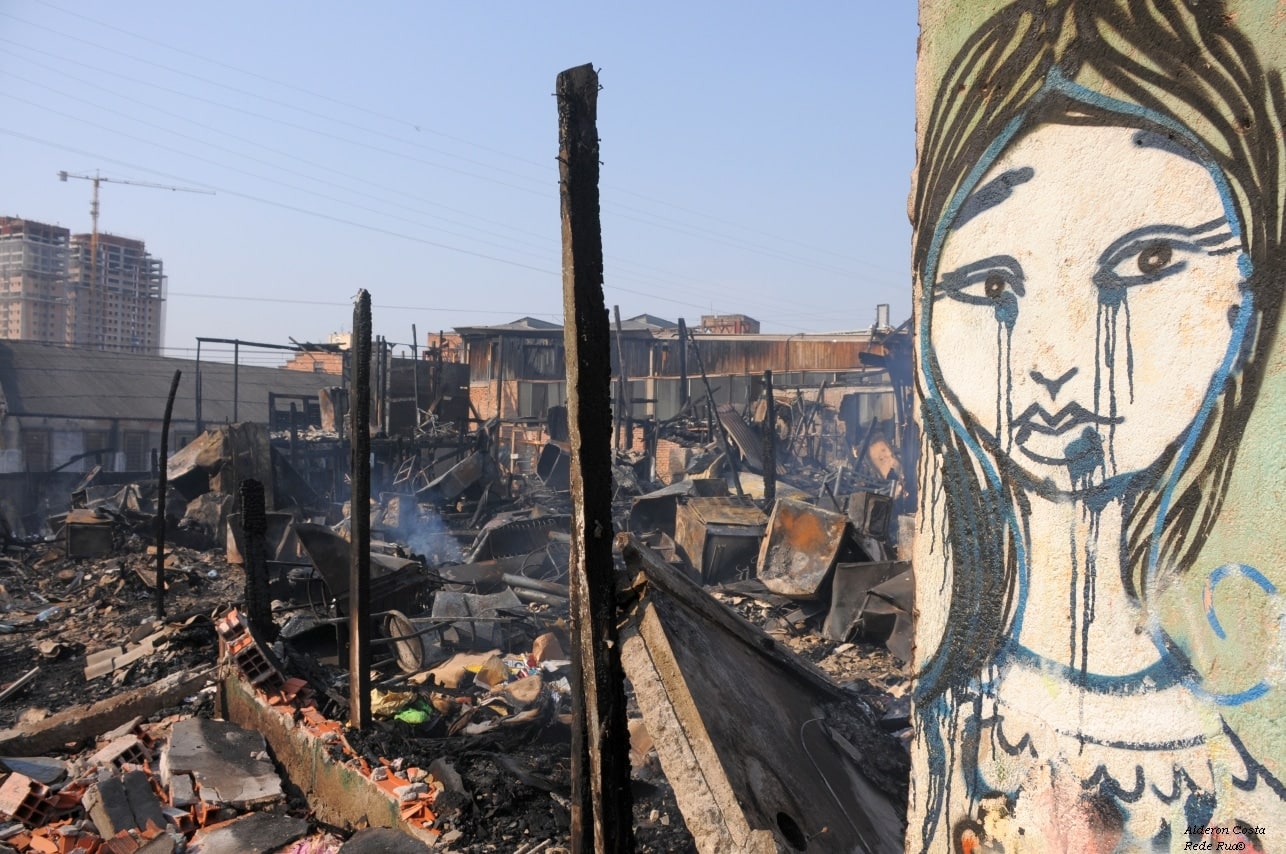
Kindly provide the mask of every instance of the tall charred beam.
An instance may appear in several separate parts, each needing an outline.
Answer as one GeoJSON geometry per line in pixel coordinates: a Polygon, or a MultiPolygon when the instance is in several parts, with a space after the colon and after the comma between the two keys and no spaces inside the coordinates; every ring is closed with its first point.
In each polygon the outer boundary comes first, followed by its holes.
{"type": "Polygon", "coordinates": [[[352,347],[354,372],[350,408],[351,455],[350,460],[351,496],[350,503],[349,630],[350,725],[360,729],[370,724],[370,493],[370,430],[372,346],[371,341],[371,306],[369,293],[363,289],[358,292],[354,310],[352,347]]]}
{"type": "Polygon", "coordinates": [[[419,354],[416,325],[412,324],[411,348],[412,356],[412,365],[413,403],[414,407],[413,416],[412,436],[418,435],[418,428],[421,422],[420,403],[419,354]]]}
{"type": "Polygon", "coordinates": [[[765,370],[763,375],[765,400],[766,404],[765,408],[762,454],[763,458],[764,502],[771,503],[775,498],[776,476],[775,444],[776,436],[776,417],[772,370],[765,370]]]}
{"type": "Polygon", "coordinates": [[[617,356],[617,401],[613,409],[615,421],[613,428],[615,447],[619,450],[627,449],[632,442],[632,436],[628,439],[622,433],[622,424],[629,428],[627,416],[628,404],[628,377],[626,373],[622,337],[622,328],[619,307],[614,305],[613,310],[615,325],[615,348],[617,356]]]}
{"type": "Polygon", "coordinates": [[[233,423],[239,423],[239,396],[240,340],[234,341],[234,362],[233,385],[233,423]]]}
{"type": "Polygon", "coordinates": [[[158,488],[156,525],[156,558],[155,599],[157,619],[164,619],[165,609],[164,603],[165,593],[164,575],[166,520],[166,496],[168,484],[168,439],[174,403],[182,371],[176,370],[172,379],[164,412],[160,442],[160,457],[158,467],[158,488]]]}
{"type": "Polygon", "coordinates": [[[687,358],[688,336],[686,324],[684,318],[680,317],[678,321],[679,344],[678,363],[680,377],[679,394],[679,402],[680,408],[687,404],[689,398],[687,358]]]}
{"type": "Polygon", "coordinates": [[[276,627],[272,620],[267,567],[267,544],[266,539],[267,525],[265,491],[262,482],[255,479],[245,479],[240,485],[242,542],[244,547],[245,588],[244,595],[248,619],[258,638],[271,642],[276,639],[276,627]]]}
{"type": "Polygon", "coordinates": [[[597,76],[591,64],[561,72],[556,83],[559,116],[564,322],[570,436],[573,517],[569,573],[573,696],[571,851],[577,854],[633,851],[633,840],[624,685],[616,623],[611,502],[610,332],[602,287],[603,265],[599,211],[599,150],[596,126],[597,76]]]}

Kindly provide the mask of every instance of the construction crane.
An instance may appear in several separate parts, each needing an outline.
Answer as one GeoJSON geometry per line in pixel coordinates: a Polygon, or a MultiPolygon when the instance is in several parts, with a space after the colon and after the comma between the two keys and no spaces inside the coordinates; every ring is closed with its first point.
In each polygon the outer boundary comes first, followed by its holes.
{"type": "Polygon", "coordinates": [[[93,185],[90,213],[92,222],[89,281],[91,307],[98,288],[98,246],[99,232],[98,223],[100,207],[99,200],[100,184],[104,182],[137,186],[150,188],[215,195],[213,190],[172,186],[149,182],[128,180],[101,176],[96,169],[93,175],[71,173],[65,170],[58,173],[59,181],[66,182],[71,178],[90,181],[93,185]]]}

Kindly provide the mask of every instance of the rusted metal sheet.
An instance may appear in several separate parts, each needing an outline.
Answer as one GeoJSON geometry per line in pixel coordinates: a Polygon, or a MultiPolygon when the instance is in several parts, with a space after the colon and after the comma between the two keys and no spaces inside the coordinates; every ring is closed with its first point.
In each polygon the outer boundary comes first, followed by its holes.
{"type": "Polygon", "coordinates": [[[816,599],[840,554],[848,527],[848,517],[791,498],[776,501],[759,556],[758,567],[760,580],[773,592],[796,599],[816,599]]]}
{"type": "Polygon", "coordinates": [[[551,441],[544,446],[537,461],[536,472],[544,484],[551,489],[558,491],[567,491],[570,487],[570,466],[571,452],[570,445],[566,442],[551,441]]]}
{"type": "Polygon", "coordinates": [[[840,690],[816,669],[737,616],[633,539],[623,537],[626,566],[636,574],[634,590],[640,594],[621,629],[622,661],[685,822],[701,854],[724,852],[842,854],[902,851],[909,761],[900,743],[881,730],[872,711],[861,700],[840,690]]]}
{"type": "Polygon", "coordinates": [[[679,505],[676,510],[675,541],[681,553],[705,585],[744,578],[753,573],[767,521],[764,513],[748,499],[729,497],[694,498],[679,505]]]}
{"type": "Polygon", "coordinates": [[[849,640],[859,627],[860,616],[870,590],[893,577],[910,569],[908,561],[873,561],[860,563],[836,563],[832,587],[831,606],[823,626],[823,635],[827,640],[840,641],[849,640]]]}
{"type": "Polygon", "coordinates": [[[762,440],[750,427],[732,405],[722,404],[717,407],[718,417],[727,432],[729,439],[737,448],[749,469],[755,472],[763,473],[762,440]]]}
{"type": "Polygon", "coordinates": [[[113,523],[110,518],[100,517],[93,510],[75,509],[67,515],[65,526],[67,556],[73,558],[97,558],[111,554],[113,550],[113,523]]]}
{"type": "Polygon", "coordinates": [[[494,460],[489,455],[478,451],[458,463],[445,473],[417,492],[417,498],[428,503],[448,503],[459,497],[475,484],[484,485],[499,481],[499,473],[494,460]]]}
{"type": "Polygon", "coordinates": [[[571,516],[557,515],[535,517],[513,514],[501,514],[492,519],[482,530],[470,551],[469,562],[495,560],[509,557],[529,555],[549,545],[551,533],[567,534],[570,530],[571,516]]]}
{"type": "Polygon", "coordinates": [[[729,495],[727,481],[721,478],[695,478],[682,480],[634,499],[628,521],[628,530],[639,535],[654,531],[661,531],[673,538],[676,531],[676,515],[679,502],[685,496],[712,497],[729,495]]]}
{"type": "MultiPolygon", "coordinates": [[[[872,344],[866,332],[855,335],[796,336],[729,336],[701,335],[698,339],[707,372],[712,376],[761,374],[765,369],[785,373],[793,371],[853,371],[862,369],[861,353],[884,352],[880,345],[872,344]]],[[[677,377],[680,373],[679,356],[682,348],[677,341],[668,341],[656,351],[656,376],[677,377]]]]}
{"type": "Polygon", "coordinates": [[[902,661],[910,663],[913,655],[913,637],[914,575],[909,569],[870,589],[864,600],[858,622],[861,633],[870,640],[883,641],[888,649],[902,661]]]}
{"type": "Polygon", "coordinates": [[[855,492],[848,497],[847,506],[848,517],[857,531],[879,539],[885,539],[889,536],[892,514],[892,499],[888,496],[871,492],[855,492]]]}
{"type": "MultiPolygon", "coordinates": [[[[432,592],[435,585],[418,564],[412,561],[371,554],[370,559],[370,607],[373,612],[401,608],[414,612],[421,598],[432,592]]],[[[342,613],[348,614],[350,582],[349,564],[352,547],[348,541],[325,526],[311,523],[297,523],[294,528],[300,542],[324,583],[328,594],[342,613]]]]}

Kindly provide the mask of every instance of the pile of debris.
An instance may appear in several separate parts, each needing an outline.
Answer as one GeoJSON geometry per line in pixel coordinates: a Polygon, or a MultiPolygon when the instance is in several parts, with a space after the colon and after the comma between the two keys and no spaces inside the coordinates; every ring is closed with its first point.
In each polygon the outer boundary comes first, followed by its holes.
{"type": "MultiPolygon", "coordinates": [[[[1,842],[14,850],[178,850],[349,851],[362,824],[395,826],[442,851],[556,851],[567,844],[571,789],[568,553],[571,521],[564,447],[528,478],[505,477],[485,432],[442,474],[405,466],[370,507],[371,726],[349,728],[350,506],[321,501],[259,428],[235,425],[205,435],[170,459],[170,541],[158,587],[154,492],[143,484],[97,488],[90,474],[45,542],[9,547],[0,564],[0,698],[0,756],[25,755],[0,788],[1,842]],[[235,743],[241,781],[278,779],[272,800],[246,799],[176,763],[197,737],[235,743]],[[255,830],[251,847],[218,849],[209,837],[252,820],[295,834],[286,840],[255,830]],[[270,507],[263,532],[248,534],[243,519],[259,511],[241,485],[261,482],[270,507]],[[340,808],[355,786],[369,792],[358,815],[340,808]],[[315,776],[323,765],[342,775],[329,785],[315,776]]],[[[840,851],[855,832],[887,848],[903,831],[909,728],[905,664],[910,658],[911,575],[897,556],[898,526],[891,497],[871,490],[836,494],[837,478],[817,498],[781,482],[775,501],[735,495],[736,482],[708,476],[710,465],[668,485],[654,481],[652,460],[634,453],[619,455],[613,468],[623,659],[627,674],[638,851],[693,851],[760,839],[840,851]],[[832,811],[807,800],[833,802],[837,792],[859,804],[832,811]]]]}

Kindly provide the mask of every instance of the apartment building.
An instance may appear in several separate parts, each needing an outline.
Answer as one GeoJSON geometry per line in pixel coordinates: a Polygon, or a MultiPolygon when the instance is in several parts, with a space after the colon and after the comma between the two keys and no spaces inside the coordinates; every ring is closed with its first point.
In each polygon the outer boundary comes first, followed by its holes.
{"type": "Polygon", "coordinates": [[[0,217],[0,338],[62,344],[67,341],[70,289],[68,275],[70,234],[69,229],[14,217],[0,217]]]}
{"type": "Polygon", "coordinates": [[[106,234],[70,234],[68,229],[31,220],[0,216],[0,339],[33,341],[95,349],[158,355],[162,344],[166,281],[161,260],[150,255],[142,241],[106,234]]]}
{"type": "Polygon", "coordinates": [[[148,254],[143,241],[101,233],[96,236],[89,234],[72,235],[68,271],[71,295],[66,343],[77,347],[158,355],[163,337],[166,281],[161,260],[148,254]]]}

